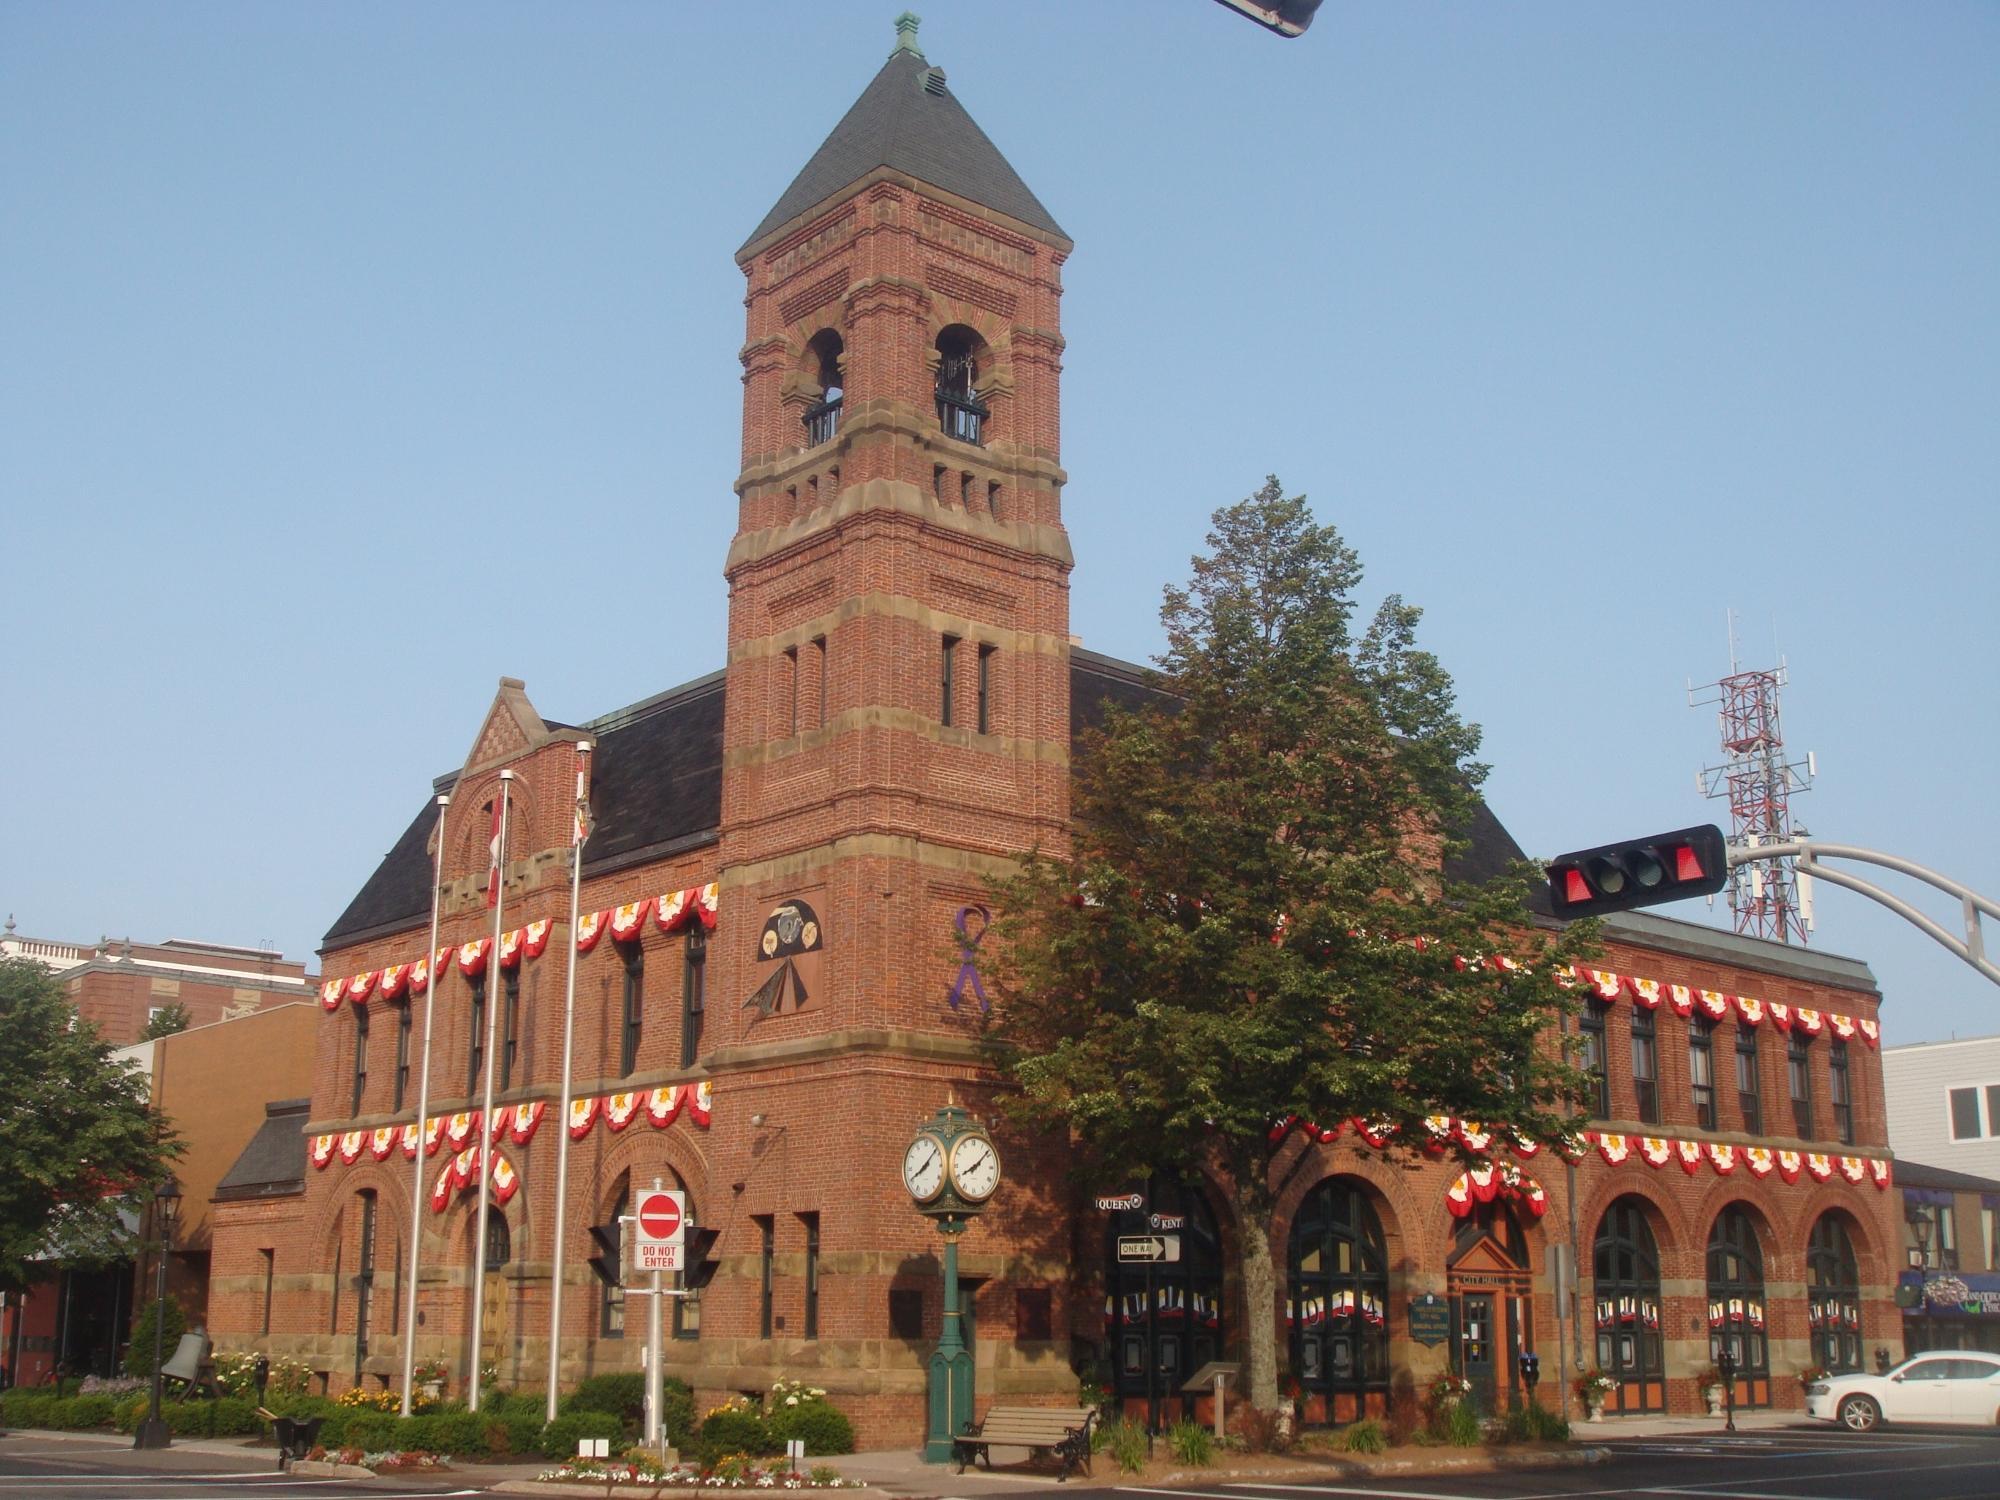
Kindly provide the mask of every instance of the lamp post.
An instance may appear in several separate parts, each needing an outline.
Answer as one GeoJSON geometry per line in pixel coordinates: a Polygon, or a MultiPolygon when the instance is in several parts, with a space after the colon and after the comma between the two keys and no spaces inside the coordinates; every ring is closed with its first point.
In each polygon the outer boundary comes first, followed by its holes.
{"type": "Polygon", "coordinates": [[[177,1179],[170,1174],[156,1189],[153,1207],[154,1226],[157,1233],[154,1355],[148,1414],[136,1429],[133,1447],[140,1450],[160,1449],[170,1446],[171,1436],[161,1413],[162,1377],[167,1264],[167,1256],[172,1244],[173,1230],[180,1205],[181,1194],[177,1179]]]}
{"type": "Polygon", "coordinates": [[[1929,1246],[1933,1226],[1929,1210],[1925,1207],[1913,1205],[1909,1210],[1907,1217],[1917,1247],[1919,1268],[1928,1269],[1930,1265],[1929,1246]]]}

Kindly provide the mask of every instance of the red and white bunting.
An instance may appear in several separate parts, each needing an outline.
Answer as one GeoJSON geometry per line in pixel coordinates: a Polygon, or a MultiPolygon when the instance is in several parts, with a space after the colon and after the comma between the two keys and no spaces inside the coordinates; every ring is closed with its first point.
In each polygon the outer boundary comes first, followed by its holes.
{"type": "Polygon", "coordinates": [[[320,989],[320,996],[323,1007],[330,1011],[338,1008],[343,997],[346,983],[345,979],[330,979],[323,982],[320,989]]]}
{"type": "Polygon", "coordinates": [[[1448,1187],[1445,1194],[1448,1211],[1454,1218],[1465,1218],[1470,1214],[1474,1205],[1469,1174],[1461,1173],[1448,1187]]]}
{"type": "Polygon", "coordinates": [[[475,978],[484,973],[491,953],[492,940],[489,936],[461,944],[457,949],[457,962],[460,972],[468,978],[475,978]]]}
{"type": "Polygon", "coordinates": [[[1753,1175],[1760,1179],[1766,1177],[1774,1170],[1776,1165],[1775,1154],[1770,1148],[1752,1146],[1744,1148],[1743,1154],[1746,1164],[1753,1175]]]}
{"type": "Polygon", "coordinates": [[[442,1167],[434,1182],[430,1197],[430,1206],[435,1213],[443,1213],[449,1205],[453,1188],[453,1165],[448,1160],[442,1167]]]}
{"type": "Polygon", "coordinates": [[[587,953],[594,948],[602,936],[609,913],[605,911],[584,913],[579,916],[575,937],[575,947],[579,953],[587,953]]]}
{"type": "Polygon", "coordinates": [[[399,1128],[392,1125],[377,1128],[371,1133],[369,1141],[369,1153],[375,1161],[385,1161],[394,1153],[397,1147],[399,1128]]]}
{"type": "Polygon", "coordinates": [[[379,977],[379,971],[371,971],[353,976],[347,982],[346,995],[351,1004],[365,1005],[373,991],[379,977]]]}
{"type": "Polygon", "coordinates": [[[1789,1032],[1792,1026],[1792,1011],[1789,1005],[1779,1002],[1770,1002],[1767,1006],[1767,1012],[1774,1026],[1780,1031],[1789,1032]]]}
{"type": "Polygon", "coordinates": [[[334,1156],[336,1137],[330,1133],[314,1136],[310,1149],[309,1156],[313,1166],[317,1169],[323,1169],[328,1166],[334,1156]]]}
{"type": "Polygon", "coordinates": [[[1697,992],[1697,1005],[1703,1015],[1712,1021],[1721,1021],[1727,1016],[1731,1007],[1731,997],[1723,992],[1702,989],[1697,992]]]}
{"type": "Polygon", "coordinates": [[[608,1128],[614,1132],[621,1132],[628,1126],[644,1104],[647,1091],[642,1091],[614,1093],[605,1097],[603,1104],[603,1113],[608,1128]]]}
{"type": "Polygon", "coordinates": [[[526,1145],[531,1142],[547,1109],[547,1101],[532,1101],[514,1105],[509,1132],[510,1138],[516,1145],[526,1145]]]}
{"type": "Polygon", "coordinates": [[[652,1090],[647,1103],[647,1113],[650,1123],[656,1128],[666,1128],[674,1122],[681,1110],[681,1091],[677,1088],[670,1086],[652,1090]]]}
{"type": "Polygon", "coordinates": [[[1708,1142],[1705,1149],[1711,1165],[1718,1175],[1731,1175],[1735,1169],[1739,1148],[1727,1143],[1708,1142]]]}
{"type": "Polygon", "coordinates": [[[1672,1141],[1665,1138],[1641,1137],[1639,1143],[1640,1154],[1647,1164],[1655,1169],[1664,1168],[1673,1157],[1672,1141]]]}
{"type": "Polygon", "coordinates": [[[424,1132],[420,1123],[413,1121],[402,1126],[399,1133],[401,1150],[406,1159],[415,1160],[421,1150],[424,1132]]]}
{"type": "Polygon", "coordinates": [[[1788,1184],[1794,1183],[1798,1180],[1804,1164],[1802,1153],[1782,1149],[1776,1152],[1777,1168],[1781,1180],[1788,1184]]]}
{"type": "Polygon", "coordinates": [[[538,959],[546,949],[553,926],[553,921],[548,918],[528,924],[522,931],[526,957],[530,960],[538,959]]]}
{"type": "Polygon", "coordinates": [[[1870,1018],[1862,1017],[1856,1019],[1856,1025],[1862,1036],[1865,1043],[1871,1047],[1879,1047],[1879,1024],[1870,1018]]]}
{"type": "Polygon", "coordinates": [[[1806,1153],[1806,1170],[1814,1180],[1823,1182],[1831,1178],[1835,1170],[1833,1159],[1828,1153],[1806,1153]]]}
{"type": "Polygon", "coordinates": [[[1693,989],[1689,986],[1677,984],[1668,985],[1668,994],[1669,1002],[1674,1012],[1684,1020],[1692,1014],[1693,1004],[1693,989]]]}
{"type": "Polygon", "coordinates": [[[629,942],[638,937],[645,921],[654,904],[652,898],[646,898],[639,901],[619,906],[612,910],[610,921],[611,934],[616,941],[629,942]]]}
{"type": "Polygon", "coordinates": [[[697,919],[706,930],[715,929],[719,904],[719,883],[712,882],[702,886],[689,888],[660,896],[655,903],[656,922],[664,932],[675,932],[697,919]]]}
{"type": "Polygon", "coordinates": [[[354,1129],[339,1136],[337,1147],[338,1154],[343,1165],[353,1165],[360,1157],[365,1147],[366,1132],[354,1129]]]}
{"type": "Polygon", "coordinates": [[[1891,1162],[1886,1159],[1876,1158],[1869,1161],[1870,1172],[1876,1188],[1886,1190],[1891,1185],[1892,1175],[1891,1162]]]}
{"type": "Polygon", "coordinates": [[[1840,1173],[1848,1182],[1859,1185],[1867,1175],[1867,1165],[1864,1159],[1857,1156],[1843,1155],[1837,1159],[1840,1173]]]}
{"type": "Polygon", "coordinates": [[[480,1149],[477,1145],[461,1149],[451,1160],[449,1169],[453,1186],[462,1189],[476,1182],[480,1149]]]}
{"type": "Polygon", "coordinates": [[[1590,968],[1578,964],[1575,970],[1577,978],[1583,981],[1591,990],[1595,997],[1608,1003],[1617,1000],[1623,987],[1624,980],[1615,972],[1590,968]]]}
{"type": "Polygon", "coordinates": [[[1635,1001],[1648,1009],[1657,1009],[1663,998],[1661,980],[1636,977],[1629,977],[1627,983],[1635,1001]]]}
{"type": "Polygon", "coordinates": [[[454,1114],[446,1119],[444,1130],[444,1140],[454,1152],[464,1149],[473,1138],[478,1128],[480,1116],[478,1111],[468,1111],[454,1114]]]}
{"type": "Polygon", "coordinates": [[[710,1082],[704,1080],[697,1085],[682,1085],[685,1095],[684,1106],[693,1124],[705,1130],[710,1124],[712,1115],[712,1090],[710,1082]]]}
{"type": "Polygon", "coordinates": [[[1762,1001],[1755,997],[1736,995],[1735,1004],[1740,1019],[1743,1023],[1753,1027],[1759,1026],[1764,1018],[1764,1006],[1762,1001]]]}
{"type": "Polygon", "coordinates": [[[432,1117],[425,1122],[423,1154],[427,1157],[434,1157],[441,1148],[442,1141],[443,1121],[442,1117],[432,1117]]]}
{"type": "Polygon", "coordinates": [[[492,1190],[492,1201],[495,1205],[504,1206],[517,1194],[520,1184],[518,1174],[509,1160],[502,1154],[495,1152],[493,1156],[490,1171],[490,1178],[492,1190]]]}
{"type": "Polygon", "coordinates": [[[518,968],[521,962],[524,942],[524,932],[518,929],[501,934],[500,944],[500,965],[503,970],[510,970],[518,968]]]}
{"type": "Polygon", "coordinates": [[[1396,1128],[1393,1123],[1384,1121],[1368,1121],[1358,1117],[1352,1117],[1350,1122],[1362,1140],[1375,1149],[1382,1149],[1395,1134],[1396,1128]]]}
{"type": "Polygon", "coordinates": [[[576,1098],[571,1101],[568,1128],[571,1138],[580,1140],[589,1134],[598,1113],[600,1100],[594,1096],[576,1098]]]}
{"type": "Polygon", "coordinates": [[[412,965],[407,962],[386,966],[380,973],[378,992],[383,1001],[396,1001],[404,996],[408,975],[412,965]]]}
{"type": "Polygon", "coordinates": [[[1856,1034],[1856,1028],[1852,1017],[1836,1013],[1828,1013],[1826,1017],[1827,1024],[1837,1038],[1843,1041],[1852,1040],[1856,1034]]]}
{"type": "Polygon", "coordinates": [[[1493,1141],[1493,1132],[1482,1128],[1479,1122],[1455,1120],[1456,1138],[1465,1149],[1483,1155],[1489,1151],[1493,1141]]]}
{"type": "Polygon", "coordinates": [[[1441,1155],[1453,1138],[1453,1119],[1446,1115],[1426,1116],[1422,1123],[1424,1132],[1423,1149],[1430,1155],[1441,1155]]]}
{"type": "Polygon", "coordinates": [[[1800,1006],[1793,1013],[1794,1026],[1809,1036],[1816,1037],[1824,1030],[1823,1016],[1819,1010],[1800,1006]]]}
{"type": "Polygon", "coordinates": [[[1703,1151],[1701,1143],[1688,1140],[1675,1140],[1676,1156],[1684,1172],[1691,1176],[1697,1174],[1703,1162],[1703,1151]]]}
{"type": "Polygon", "coordinates": [[[1619,1133],[1591,1132],[1589,1138],[1593,1138],[1604,1160],[1611,1165],[1620,1165],[1629,1157],[1631,1148],[1627,1137],[1619,1133]]]}
{"type": "Polygon", "coordinates": [[[431,966],[429,958],[419,958],[410,965],[408,987],[410,995],[414,996],[422,994],[428,989],[431,966]]]}

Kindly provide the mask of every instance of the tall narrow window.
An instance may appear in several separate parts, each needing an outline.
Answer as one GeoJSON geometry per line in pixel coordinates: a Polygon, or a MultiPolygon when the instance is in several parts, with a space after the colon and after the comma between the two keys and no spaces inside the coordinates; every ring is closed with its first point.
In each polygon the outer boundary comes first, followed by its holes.
{"type": "Polygon", "coordinates": [[[814,728],[824,727],[827,716],[827,646],[826,637],[815,637],[811,643],[813,674],[814,728]]]}
{"type": "Polygon", "coordinates": [[[337,1227],[333,1272],[333,1287],[330,1302],[330,1319],[328,1332],[337,1335],[339,1331],[344,1245],[342,1241],[342,1227],[337,1227]]]}
{"type": "MultiPolygon", "coordinates": [[[[622,1284],[600,1282],[600,1331],[604,1338],[622,1338],[624,1334],[625,1298],[622,1284]]],[[[630,1199],[630,1178],[628,1173],[620,1177],[616,1195],[611,1204],[606,1222],[616,1224],[629,1213],[630,1199]]],[[[632,1232],[621,1226],[621,1236],[632,1232]]]]}
{"type": "Polygon", "coordinates": [[[1805,1036],[1795,1031],[1789,1036],[1787,1051],[1788,1076],[1796,1133],[1800,1138],[1811,1138],[1813,1134],[1813,1118],[1809,1053],[1805,1036]]]}
{"type": "Polygon", "coordinates": [[[1656,1031],[1653,1012],[1635,1006],[1632,1011],[1630,1035],[1633,1080],[1638,1117],[1642,1122],[1655,1123],[1660,1119],[1657,1078],[1656,1031]]]}
{"type": "Polygon", "coordinates": [[[1846,1041],[1836,1038],[1831,1043],[1829,1050],[1829,1098],[1838,1137],[1844,1143],[1853,1144],[1855,1140],[1852,1104],[1850,1090],[1849,1055],[1846,1041]]]}
{"type": "Polygon", "coordinates": [[[978,647],[977,662],[977,731],[982,734],[991,733],[994,660],[998,647],[990,644],[983,644],[978,647]]]}
{"type": "Polygon", "coordinates": [[[684,956],[681,1067],[692,1067],[700,1055],[705,1005],[705,968],[706,932],[697,920],[689,929],[684,956]]]}
{"type": "Polygon", "coordinates": [[[981,444],[983,435],[983,423],[989,415],[988,408],[977,398],[981,347],[977,333],[963,325],[951,325],[940,333],[936,345],[939,355],[936,397],[940,428],[947,436],[972,444],[981,444]]]}
{"type": "Polygon", "coordinates": [[[799,707],[800,703],[799,676],[800,657],[798,647],[789,647],[782,654],[781,670],[782,678],[780,689],[786,736],[796,735],[799,730],[799,707]]]}
{"type": "MultiPolygon", "coordinates": [[[[698,1290],[672,1300],[672,1336],[678,1339],[694,1339],[699,1337],[701,1318],[701,1294],[698,1290]]],[[[683,1193],[685,1208],[684,1222],[690,1234],[700,1226],[700,1216],[696,1199],[678,1173],[672,1173],[672,1187],[683,1193]]],[[[676,1289],[682,1288],[685,1272],[676,1272],[673,1278],[676,1289]]]]}
{"type": "Polygon", "coordinates": [[[946,727],[953,724],[953,702],[955,694],[955,666],[956,650],[961,641],[959,637],[947,634],[942,637],[940,723],[946,727]]]}
{"type": "Polygon", "coordinates": [[[470,1009],[467,1084],[467,1093],[479,1093],[484,1064],[486,997],[485,978],[483,974],[471,981],[471,1005],[470,1009]]]}
{"type": "Polygon", "coordinates": [[[620,1073],[628,1075],[635,1070],[637,1063],[643,1027],[643,995],[644,985],[643,948],[638,941],[618,946],[624,966],[620,1073]]]}
{"type": "Polygon", "coordinates": [[[1691,1093],[1696,1123],[1703,1130],[1713,1131],[1718,1128],[1714,1085],[1713,1042],[1714,1024],[1697,1016],[1691,1021],[1688,1032],[1691,1093]]]}
{"type": "Polygon", "coordinates": [[[1757,1030],[1739,1021],[1736,1032],[1735,1049],[1737,1092],[1743,1130],[1754,1135],[1762,1132],[1760,1077],[1757,1030]]]}
{"type": "Polygon", "coordinates": [[[1594,1118],[1609,1119],[1611,1111],[1605,1027],[1607,1007],[1602,1003],[1592,999],[1586,1001],[1579,1023],[1583,1044],[1580,1063],[1584,1072],[1589,1075],[1592,1095],[1586,1102],[1594,1118]]]}
{"type": "Polygon", "coordinates": [[[758,1228],[760,1240],[759,1261],[760,1288],[759,1293],[759,1315],[760,1337],[767,1339],[773,1337],[773,1282],[775,1239],[775,1226],[774,1215],[752,1216],[758,1228]]]}
{"type": "Polygon", "coordinates": [[[259,1332],[263,1334],[270,1334],[275,1278],[275,1249],[266,1248],[259,1251],[263,1269],[263,1298],[259,1332]]]}
{"type": "Polygon", "coordinates": [[[375,1270],[376,1198],[374,1190],[361,1190],[360,1195],[360,1241],[357,1273],[355,1277],[356,1303],[355,1328],[355,1361],[356,1383],[359,1384],[362,1365],[369,1352],[373,1283],[375,1270]]]}
{"type": "Polygon", "coordinates": [[[804,1305],[802,1337],[809,1340],[819,1337],[819,1273],[820,1251],[820,1215],[816,1212],[799,1214],[805,1238],[804,1305]]]}
{"type": "Polygon", "coordinates": [[[403,1108],[407,1095],[410,1070],[414,1003],[411,998],[398,1008],[396,1032],[395,1080],[393,1109],[399,1111],[403,1108]]]}
{"type": "Polygon", "coordinates": [[[520,998],[521,976],[520,969],[505,971],[502,981],[503,996],[500,1020],[502,1029],[499,1088],[504,1091],[512,1085],[518,1053],[520,1025],[520,998]]]}
{"type": "Polygon", "coordinates": [[[367,1058],[370,1023],[370,1012],[366,1006],[353,1006],[355,1022],[355,1044],[350,1111],[351,1116],[360,1113],[366,1085],[368,1065],[367,1058]]]}
{"type": "Polygon", "coordinates": [[[1954,1141],[1979,1138],[1981,1131],[1979,1093],[1975,1087],[1949,1089],[1948,1097],[1951,1125],[1951,1137],[1954,1141]]]}

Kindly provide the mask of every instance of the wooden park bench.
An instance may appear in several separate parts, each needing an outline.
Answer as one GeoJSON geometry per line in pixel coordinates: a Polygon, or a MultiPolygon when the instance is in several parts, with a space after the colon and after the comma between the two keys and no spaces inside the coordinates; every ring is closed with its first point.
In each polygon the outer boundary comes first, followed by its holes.
{"type": "Polygon", "coordinates": [[[1091,1432],[1098,1415],[1097,1410],[1082,1408],[1023,1407],[991,1407],[981,1422],[968,1425],[964,1433],[953,1441],[960,1474],[978,1457],[984,1457],[988,1470],[992,1467],[990,1448],[1026,1448],[1035,1456],[1046,1454],[1060,1462],[1059,1482],[1076,1469],[1090,1473],[1092,1451],[1091,1432]]]}

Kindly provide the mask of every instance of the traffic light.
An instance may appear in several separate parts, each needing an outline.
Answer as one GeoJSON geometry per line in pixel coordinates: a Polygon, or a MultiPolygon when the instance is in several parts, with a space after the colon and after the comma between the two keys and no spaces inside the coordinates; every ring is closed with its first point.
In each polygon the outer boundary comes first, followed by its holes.
{"type": "Polygon", "coordinates": [[[588,1264],[593,1273],[608,1287],[622,1286],[621,1230],[623,1221],[615,1216],[608,1223],[589,1226],[588,1233],[598,1252],[589,1259],[588,1264]]]}
{"type": "Polygon", "coordinates": [[[1309,26],[1322,0],[1218,0],[1229,8],[1286,38],[1298,38],[1309,26]]]}
{"type": "Polygon", "coordinates": [[[1714,825],[1703,825],[1654,836],[1611,844],[1559,856],[1548,863],[1547,872],[1555,917],[1571,919],[1625,910],[1719,892],[1728,882],[1727,852],[1722,832],[1714,825]]]}
{"type": "Polygon", "coordinates": [[[719,1262],[709,1257],[721,1231],[714,1228],[688,1227],[685,1236],[683,1289],[695,1292],[706,1287],[719,1269],[719,1262]]]}

